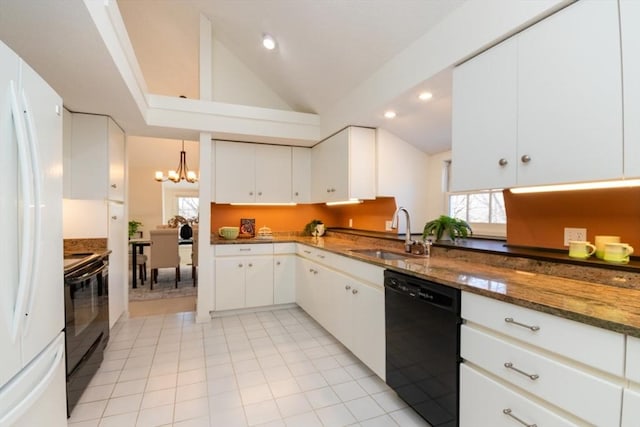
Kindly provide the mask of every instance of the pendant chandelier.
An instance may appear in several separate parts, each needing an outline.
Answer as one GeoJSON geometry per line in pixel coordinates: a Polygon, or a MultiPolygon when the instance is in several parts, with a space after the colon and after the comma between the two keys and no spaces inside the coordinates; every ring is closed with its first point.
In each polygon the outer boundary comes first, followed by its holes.
{"type": "Polygon", "coordinates": [[[182,140],[182,149],[180,153],[180,161],[177,170],[169,170],[167,176],[164,176],[163,171],[155,171],[155,180],[159,182],[163,182],[169,180],[176,183],[180,182],[181,180],[185,180],[190,183],[194,183],[198,181],[198,179],[195,172],[189,170],[187,165],[186,158],[186,153],[184,150],[184,140],[182,140]]]}

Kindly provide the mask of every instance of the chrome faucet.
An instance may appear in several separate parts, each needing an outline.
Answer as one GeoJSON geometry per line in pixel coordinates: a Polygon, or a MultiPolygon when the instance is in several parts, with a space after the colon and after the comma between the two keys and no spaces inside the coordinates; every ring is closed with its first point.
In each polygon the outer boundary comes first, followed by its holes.
{"type": "Polygon", "coordinates": [[[401,211],[405,213],[406,222],[405,245],[405,252],[411,253],[411,248],[414,243],[411,238],[410,223],[410,217],[409,213],[405,207],[399,207],[394,214],[391,227],[393,229],[397,229],[399,220],[398,219],[399,215],[401,211]]]}

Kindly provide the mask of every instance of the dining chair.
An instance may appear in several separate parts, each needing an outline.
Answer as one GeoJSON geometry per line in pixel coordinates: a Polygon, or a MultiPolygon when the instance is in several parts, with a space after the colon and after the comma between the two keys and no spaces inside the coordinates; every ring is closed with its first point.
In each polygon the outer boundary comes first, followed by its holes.
{"type": "Polygon", "coordinates": [[[158,273],[158,268],[175,268],[176,275],[175,278],[175,286],[177,289],[180,278],[180,264],[178,240],[178,230],[174,228],[172,229],[162,229],[150,230],[150,239],[151,241],[149,267],[151,271],[151,276],[150,285],[152,291],[154,282],[157,283],[158,273]]]}
{"type": "Polygon", "coordinates": [[[192,272],[193,286],[195,287],[197,284],[197,277],[198,255],[198,227],[194,226],[192,230],[193,231],[192,240],[192,252],[191,256],[192,260],[192,272]]]}
{"type": "MultiPolygon", "coordinates": [[[[136,264],[135,268],[139,269],[138,276],[140,280],[140,284],[144,286],[144,282],[147,278],[147,263],[148,259],[147,255],[141,254],[137,254],[136,259],[136,264]]],[[[130,251],[128,255],[129,263],[130,268],[134,268],[131,264],[132,254],[130,251]]]]}

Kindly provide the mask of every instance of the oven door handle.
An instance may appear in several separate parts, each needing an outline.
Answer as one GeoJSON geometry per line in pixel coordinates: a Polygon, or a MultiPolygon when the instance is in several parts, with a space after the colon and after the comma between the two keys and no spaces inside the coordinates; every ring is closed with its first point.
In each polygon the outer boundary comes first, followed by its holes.
{"type": "Polygon", "coordinates": [[[102,264],[97,268],[78,276],[69,276],[65,277],[65,282],[72,284],[79,283],[87,280],[88,278],[96,276],[104,271],[108,268],[108,264],[102,264]]]}

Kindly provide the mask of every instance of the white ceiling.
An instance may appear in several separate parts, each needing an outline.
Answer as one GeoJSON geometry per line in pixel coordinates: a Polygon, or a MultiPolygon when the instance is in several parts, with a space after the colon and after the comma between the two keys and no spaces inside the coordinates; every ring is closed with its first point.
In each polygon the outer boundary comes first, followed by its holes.
{"type": "MultiPolygon", "coordinates": [[[[251,69],[258,70],[262,80],[295,111],[324,113],[343,96],[430,29],[466,0],[117,0],[150,93],[198,98],[198,62],[199,13],[205,14],[212,23],[214,36],[251,69]],[[266,52],[260,45],[260,37],[265,32],[272,34],[279,43],[277,52],[266,52]]],[[[0,37],[30,63],[62,96],[68,109],[111,115],[130,135],[180,137],[176,133],[146,126],[90,19],[82,0],[0,0],[0,37]]],[[[391,121],[382,120],[379,115],[359,118],[359,124],[384,128],[427,152],[443,151],[450,147],[450,72],[443,72],[421,86],[432,91],[435,97],[426,104],[416,101],[417,90],[397,95],[387,104],[398,111],[398,117],[391,121]]]]}

